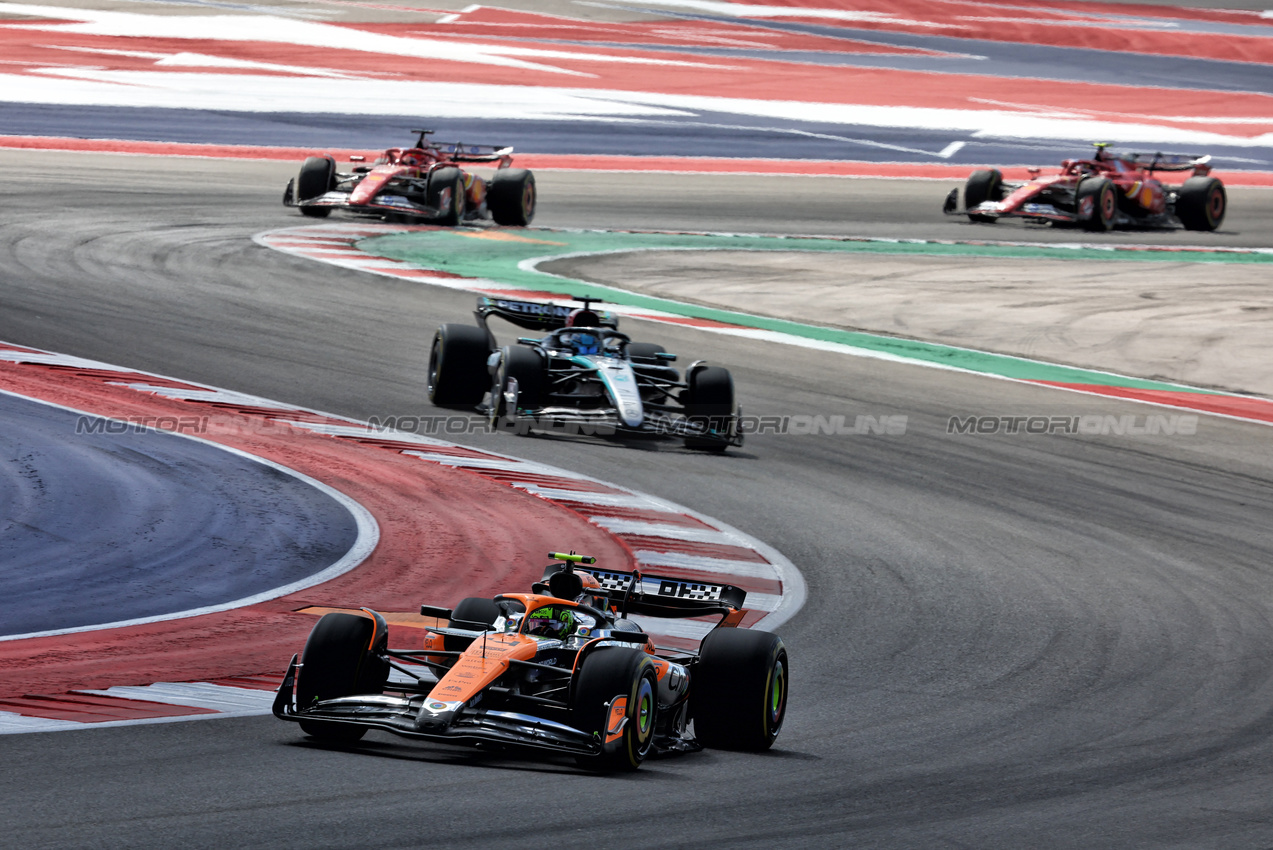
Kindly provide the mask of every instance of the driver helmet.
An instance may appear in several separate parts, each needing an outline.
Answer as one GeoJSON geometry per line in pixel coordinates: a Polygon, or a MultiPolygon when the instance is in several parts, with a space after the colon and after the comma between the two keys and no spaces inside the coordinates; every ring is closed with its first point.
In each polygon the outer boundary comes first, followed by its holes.
{"type": "Polygon", "coordinates": [[[584,355],[598,354],[600,351],[599,339],[596,335],[584,333],[571,335],[570,342],[576,353],[584,355]]]}
{"type": "Polygon", "coordinates": [[[586,308],[579,308],[572,311],[567,317],[566,322],[566,327],[584,327],[595,328],[600,326],[600,318],[596,312],[586,308]]]}
{"type": "Polygon", "coordinates": [[[540,608],[527,615],[525,619],[524,634],[536,637],[563,639],[569,636],[574,630],[576,624],[574,612],[569,608],[564,606],[549,605],[540,608]]]}
{"type": "Polygon", "coordinates": [[[597,578],[587,571],[575,571],[582,581],[583,591],[575,601],[589,606],[603,612],[607,610],[609,603],[608,597],[604,595],[602,587],[597,578]]]}

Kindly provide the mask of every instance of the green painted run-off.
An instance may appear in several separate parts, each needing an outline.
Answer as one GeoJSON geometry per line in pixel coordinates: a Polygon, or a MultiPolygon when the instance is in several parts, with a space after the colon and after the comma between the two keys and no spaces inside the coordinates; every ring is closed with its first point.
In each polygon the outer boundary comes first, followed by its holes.
{"type": "Polygon", "coordinates": [[[651,250],[818,251],[877,254],[1150,262],[1163,261],[1273,263],[1273,254],[1262,253],[1140,250],[934,242],[695,234],[668,234],[534,229],[517,231],[440,229],[395,234],[363,240],[358,247],[367,253],[467,277],[480,278],[508,287],[571,296],[598,295],[615,304],[768,331],[939,365],[1022,380],[1220,395],[1225,394],[1164,382],[1138,379],[1022,358],[876,334],[817,326],[782,319],[694,305],[537,272],[528,261],[545,261],[570,255],[651,250]]]}

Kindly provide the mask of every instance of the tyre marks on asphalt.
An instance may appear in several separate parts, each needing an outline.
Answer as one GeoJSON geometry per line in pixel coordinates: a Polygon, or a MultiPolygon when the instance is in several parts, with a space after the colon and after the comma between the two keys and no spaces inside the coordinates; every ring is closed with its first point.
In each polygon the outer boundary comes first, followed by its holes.
{"type": "MultiPolygon", "coordinates": [[[[76,635],[52,635],[0,643],[0,733],[38,732],[267,713],[288,655],[299,649],[320,605],[410,608],[432,595],[488,595],[535,581],[547,551],[566,545],[596,555],[605,566],[740,586],[749,591],[749,613],[743,624],[775,629],[804,602],[804,581],[791,562],[766,544],[720,522],[654,496],[550,466],[417,435],[374,428],[363,422],[230,391],[68,356],[0,343],[0,387],[124,420],[203,417],[201,437],[265,455],[283,453],[296,468],[332,484],[365,505],[380,525],[380,544],[363,565],[332,582],[235,611],[76,635]],[[470,525],[448,544],[432,538],[453,529],[430,526],[418,517],[449,509],[442,524],[470,525]],[[472,522],[464,511],[488,510],[472,522]]],[[[661,646],[695,647],[712,622],[646,620],[647,628],[661,646]]],[[[391,625],[394,641],[418,639],[418,626],[391,625]]]]}

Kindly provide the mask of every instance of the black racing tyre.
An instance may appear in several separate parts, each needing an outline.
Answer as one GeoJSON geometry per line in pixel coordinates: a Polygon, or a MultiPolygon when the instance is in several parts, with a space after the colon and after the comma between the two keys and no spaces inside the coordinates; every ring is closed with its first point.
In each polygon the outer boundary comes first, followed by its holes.
{"type": "Polygon", "coordinates": [[[1113,183],[1107,177],[1091,176],[1081,180],[1076,191],[1076,212],[1082,215],[1086,199],[1091,198],[1091,209],[1090,216],[1083,224],[1088,231],[1106,232],[1113,228],[1118,208],[1118,193],[1113,183]]]}
{"type": "Polygon", "coordinates": [[[502,348],[499,364],[492,387],[491,416],[493,422],[514,412],[506,409],[504,391],[508,388],[510,379],[516,379],[518,391],[518,409],[532,410],[542,407],[544,403],[546,376],[545,361],[537,351],[521,345],[513,345],[502,348]]]}
{"type": "MultiPolygon", "coordinates": [[[[309,157],[302,164],[297,176],[292,184],[294,201],[299,202],[319,197],[335,188],[335,161],[329,157],[309,157]]],[[[330,215],[332,207],[299,207],[300,212],[307,217],[325,218],[330,215]]]]}
{"type": "Polygon", "coordinates": [[[627,345],[626,351],[631,360],[641,360],[653,363],[664,363],[655,356],[661,353],[666,353],[666,349],[661,345],[656,343],[638,342],[632,342],[627,345]]]}
{"type": "MultiPolygon", "coordinates": [[[[388,679],[389,664],[369,648],[376,625],[370,617],[344,613],[329,613],[322,617],[311,632],[303,651],[296,686],[297,707],[303,711],[317,702],[346,696],[381,693],[388,679]]],[[[364,727],[314,720],[301,720],[300,726],[309,736],[335,742],[353,742],[359,740],[366,731],[364,727]]],[[[386,634],[376,636],[377,649],[383,650],[387,640],[386,634]]]]}
{"type": "Polygon", "coordinates": [[[657,696],[658,690],[656,669],[651,656],[639,649],[622,647],[603,647],[586,654],[575,678],[571,703],[571,721],[573,726],[600,739],[603,751],[596,757],[580,757],[580,764],[590,768],[608,771],[629,771],[638,769],[652,748],[657,720],[658,705],[657,696]],[[617,698],[627,701],[620,709],[625,719],[617,732],[611,731],[620,723],[611,721],[612,713],[606,709],[617,698]]]}
{"type": "MultiPolygon", "coordinates": [[[[731,375],[727,369],[709,366],[694,370],[688,376],[684,407],[686,416],[691,421],[704,424],[709,428],[720,433],[728,433],[736,410],[734,388],[731,375]]],[[[690,448],[723,452],[727,446],[722,442],[693,437],[685,437],[685,445],[690,448]]]]}
{"type": "Polygon", "coordinates": [[[490,378],[487,369],[487,360],[490,354],[488,336],[481,327],[449,323],[440,327],[436,333],[431,347],[427,378],[428,399],[437,406],[473,406],[480,402],[489,387],[490,378]]]}
{"type": "Polygon", "coordinates": [[[769,748],[778,736],[785,718],[788,693],[788,655],[781,638],[769,632],[731,628],[718,628],[709,633],[701,644],[698,662],[692,672],[690,698],[696,738],[704,747],[751,751],[761,751],[769,748]]]}
{"type": "MultiPolygon", "coordinates": [[[[986,201],[998,201],[1003,199],[1002,175],[1000,171],[995,169],[976,170],[966,181],[964,195],[966,209],[970,209],[986,201]]],[[[976,222],[992,223],[997,220],[995,216],[968,213],[969,220],[976,222]]]]}
{"type": "Polygon", "coordinates": [[[487,186],[487,205],[493,219],[497,224],[511,226],[527,226],[534,216],[537,197],[535,181],[532,173],[526,169],[498,169],[487,186]]]}
{"type": "MultiPolygon", "coordinates": [[[[488,627],[493,625],[502,614],[491,598],[476,597],[463,599],[453,609],[448,625],[453,628],[474,629],[473,623],[485,623],[488,627]]],[[[448,651],[462,651],[468,644],[467,639],[447,636],[443,636],[444,649],[448,651]]]]}
{"type": "Polygon", "coordinates": [[[1222,183],[1219,179],[1207,176],[1195,176],[1186,180],[1177,194],[1175,212],[1185,229],[1196,231],[1213,231],[1219,228],[1224,218],[1227,206],[1227,195],[1222,183]]]}
{"type": "Polygon", "coordinates": [[[466,196],[463,172],[454,167],[444,167],[432,172],[429,178],[427,202],[429,206],[441,209],[443,204],[445,190],[449,187],[451,191],[446,207],[442,212],[436,223],[446,226],[455,226],[463,221],[466,211],[466,196]]]}

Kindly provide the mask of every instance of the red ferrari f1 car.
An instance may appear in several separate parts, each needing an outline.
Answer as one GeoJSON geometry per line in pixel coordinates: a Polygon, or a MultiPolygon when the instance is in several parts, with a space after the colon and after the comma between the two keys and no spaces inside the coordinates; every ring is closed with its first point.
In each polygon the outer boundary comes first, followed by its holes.
{"type": "Polygon", "coordinates": [[[552,562],[530,592],[466,599],[453,609],[422,605],[421,614],[447,624],[428,628],[419,647],[389,648],[386,617],[373,611],[325,614],[313,628],[299,661],[294,655],[272,705],[275,717],[297,722],[310,737],[337,743],[355,743],[370,729],[430,741],[552,751],[574,756],[581,766],[603,770],[636,770],[648,755],[670,755],[712,748],[758,751],[770,748],[784,725],[788,692],[787,653],[782,640],[770,632],[740,628],[746,591],[733,586],[599,569],[576,570],[574,565],[596,563],[586,555],[551,553],[552,562]],[[661,650],[630,616],[721,618],[695,651],[661,650]]]}
{"type": "Polygon", "coordinates": [[[1030,168],[1031,179],[1023,183],[1008,183],[998,169],[977,170],[968,179],[964,188],[964,210],[958,207],[958,189],[950,190],[942,211],[948,214],[967,215],[971,221],[992,223],[1003,217],[1015,217],[1039,224],[1080,225],[1091,231],[1107,231],[1117,227],[1170,227],[1179,225],[1191,231],[1213,231],[1220,227],[1225,215],[1227,200],[1223,182],[1210,175],[1209,157],[1156,153],[1114,154],[1106,143],[1098,143],[1096,154],[1090,159],[1065,159],[1058,174],[1041,177],[1037,168],[1030,168]],[[1164,184],[1155,176],[1156,172],[1179,172],[1192,171],[1192,175],[1179,186],[1164,184]]]}
{"type": "MultiPolygon", "coordinates": [[[[334,209],[384,218],[452,225],[479,219],[492,219],[499,225],[525,226],[533,219],[536,201],[535,176],[528,170],[511,168],[513,148],[430,141],[431,130],[412,130],[419,135],[414,148],[387,148],[371,166],[357,165],[348,173],[338,172],[332,156],[308,157],[284,191],[283,204],[296,207],[307,217],[327,217],[334,209]],[[475,163],[495,164],[497,169],[489,181],[461,167],[475,163]]],[[[354,156],[352,162],[364,162],[366,157],[354,156]]]]}

